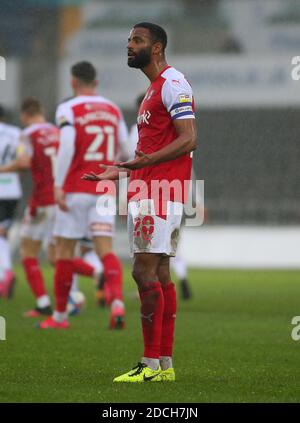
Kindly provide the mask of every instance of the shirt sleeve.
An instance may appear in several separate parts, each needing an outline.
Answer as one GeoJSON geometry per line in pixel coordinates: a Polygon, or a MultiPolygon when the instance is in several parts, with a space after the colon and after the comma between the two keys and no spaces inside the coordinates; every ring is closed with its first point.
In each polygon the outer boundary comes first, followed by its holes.
{"type": "Polygon", "coordinates": [[[64,127],[65,126],[73,126],[74,124],[74,117],[72,109],[67,103],[63,103],[58,106],[58,107],[56,111],[56,125],[60,128],[64,127]]]}
{"type": "Polygon", "coordinates": [[[60,142],[57,157],[55,169],[55,187],[62,187],[64,183],[66,176],[71,165],[75,150],[75,141],[76,135],[74,126],[65,126],[61,129],[60,136],[60,142]]]}
{"type": "Polygon", "coordinates": [[[172,120],[179,119],[195,119],[194,110],[194,106],[192,89],[189,83],[184,79],[178,80],[166,80],[162,88],[162,99],[163,103],[167,110],[170,114],[172,120]]]}

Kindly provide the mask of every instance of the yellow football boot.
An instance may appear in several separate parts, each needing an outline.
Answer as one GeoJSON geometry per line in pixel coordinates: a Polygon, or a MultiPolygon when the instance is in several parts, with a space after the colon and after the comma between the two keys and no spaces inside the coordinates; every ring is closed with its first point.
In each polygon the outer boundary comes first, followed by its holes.
{"type": "Polygon", "coordinates": [[[163,382],[174,382],[175,380],[175,373],[174,368],[169,368],[165,370],[161,370],[160,377],[163,382]]]}
{"type": "Polygon", "coordinates": [[[113,381],[114,382],[124,382],[128,383],[139,382],[137,383],[144,382],[154,382],[163,381],[160,377],[161,371],[160,366],[158,370],[153,370],[143,363],[138,363],[137,366],[128,372],[120,376],[116,377],[113,381]]]}

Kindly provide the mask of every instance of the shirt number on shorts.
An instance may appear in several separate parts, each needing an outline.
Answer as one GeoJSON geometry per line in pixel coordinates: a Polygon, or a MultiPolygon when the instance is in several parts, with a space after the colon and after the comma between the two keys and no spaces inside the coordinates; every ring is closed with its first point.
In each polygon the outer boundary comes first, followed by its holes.
{"type": "Polygon", "coordinates": [[[143,218],[139,218],[139,217],[135,220],[134,235],[136,237],[141,237],[146,241],[150,241],[152,233],[154,232],[154,219],[153,217],[149,215],[150,216],[144,216],[143,218]]]}
{"type": "Polygon", "coordinates": [[[114,161],[115,155],[115,129],[113,126],[109,125],[102,127],[95,125],[89,125],[85,127],[85,132],[88,134],[94,134],[95,136],[84,156],[84,161],[100,161],[105,159],[108,161],[114,161]],[[106,158],[104,157],[104,153],[98,151],[102,144],[105,138],[105,135],[107,140],[106,158]]]}

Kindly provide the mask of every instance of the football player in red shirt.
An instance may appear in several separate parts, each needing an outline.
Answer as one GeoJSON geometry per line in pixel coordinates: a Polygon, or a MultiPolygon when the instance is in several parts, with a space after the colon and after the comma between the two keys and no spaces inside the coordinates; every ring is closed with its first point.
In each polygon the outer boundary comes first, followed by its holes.
{"type": "MultiPolygon", "coordinates": [[[[28,283],[36,300],[36,307],[26,312],[24,317],[35,317],[52,314],[50,299],[46,291],[44,280],[40,267],[38,258],[43,243],[47,245],[48,262],[55,264],[55,247],[53,237],[53,230],[55,214],[54,187],[54,172],[56,155],[59,143],[59,129],[54,125],[46,121],[45,115],[41,104],[37,98],[29,97],[22,102],[21,109],[21,120],[25,128],[22,132],[17,158],[6,165],[0,167],[0,172],[15,171],[30,169],[33,183],[33,189],[29,203],[26,209],[21,228],[21,252],[22,262],[28,283]]],[[[88,276],[95,276],[95,269],[79,257],[75,257],[74,264],[76,273],[88,276]]]]}
{"type": "MultiPolygon", "coordinates": [[[[187,300],[191,299],[192,295],[190,285],[188,279],[188,274],[187,265],[183,257],[177,252],[175,256],[171,257],[170,261],[170,265],[171,269],[175,272],[176,276],[177,277],[182,299],[187,300]]],[[[129,132],[129,141],[130,147],[131,157],[133,157],[137,146],[138,138],[138,130],[136,122],[131,128],[129,132]]],[[[145,96],[145,93],[138,95],[136,101],[137,111],[138,111],[145,96]]],[[[194,172],[191,173],[194,174],[194,172]]]]}
{"type": "Polygon", "coordinates": [[[30,168],[33,182],[33,190],[21,227],[21,252],[22,262],[29,285],[36,299],[36,308],[26,313],[25,316],[35,317],[41,315],[48,315],[52,312],[50,304],[50,299],[46,291],[43,276],[39,264],[38,258],[41,247],[43,241],[48,244],[48,257],[50,261],[54,261],[54,246],[50,243],[52,236],[52,230],[55,212],[53,186],[53,160],[57,150],[59,141],[59,130],[53,124],[46,122],[43,110],[39,101],[35,98],[29,97],[22,103],[21,110],[21,120],[27,129],[22,130],[21,141],[17,159],[11,162],[4,167],[1,167],[0,171],[17,171],[30,168]]]}
{"type": "Polygon", "coordinates": [[[133,277],[137,284],[141,301],[141,315],[144,343],[143,358],[134,369],[114,379],[115,382],[175,381],[175,375],[172,359],[176,310],[176,296],[175,287],[171,280],[169,266],[170,256],[175,256],[183,208],[189,185],[183,182],[190,180],[192,163],[191,153],[196,147],[196,130],[192,89],[183,74],[167,64],[165,56],[165,48],[167,44],[167,35],[163,28],[152,23],[142,22],[134,26],[130,33],[128,41],[128,66],[141,69],[151,82],[138,113],[138,142],[135,159],[128,162],[121,162],[117,166],[107,167],[105,173],[98,175],[92,173],[83,177],[90,180],[117,179],[119,171],[126,169],[130,175],[130,181],[128,193],[129,204],[128,213],[128,224],[131,248],[134,255],[133,277]],[[177,189],[170,190],[168,196],[162,195],[155,184],[162,181],[176,185],[177,189]],[[138,184],[140,189],[138,196],[135,188],[138,184]]]}
{"type": "Polygon", "coordinates": [[[52,316],[40,324],[40,329],[55,328],[69,328],[66,309],[68,296],[70,290],[74,268],[73,258],[76,241],[90,234],[94,242],[94,248],[103,265],[105,284],[109,285],[111,311],[109,327],[115,329],[124,328],[124,308],[122,288],[122,269],[120,261],[113,251],[112,246],[112,239],[114,232],[115,213],[113,193],[98,193],[95,185],[80,178],[83,172],[97,171],[99,164],[110,165],[114,163],[119,154],[127,158],[127,128],[122,113],[116,104],[105,98],[96,94],[97,81],[95,67],[90,62],[80,62],[71,67],[71,82],[75,97],[63,102],[58,106],[56,114],[56,121],[61,130],[55,181],[55,195],[58,208],[53,234],[57,237],[56,246],[55,299],[55,310],[52,316]],[[111,210],[104,205],[106,201],[110,206],[111,210]]]}

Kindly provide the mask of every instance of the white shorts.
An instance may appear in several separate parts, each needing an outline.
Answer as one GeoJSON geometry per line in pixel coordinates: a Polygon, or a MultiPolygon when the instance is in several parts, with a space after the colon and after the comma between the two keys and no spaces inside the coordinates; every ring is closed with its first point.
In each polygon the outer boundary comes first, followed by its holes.
{"type": "Polygon", "coordinates": [[[29,208],[26,208],[20,232],[22,238],[28,238],[35,241],[42,241],[48,244],[51,242],[53,234],[53,230],[55,215],[56,206],[52,205],[49,206],[37,207],[36,211],[35,216],[31,216],[29,208]]]}
{"type": "Polygon", "coordinates": [[[180,226],[183,212],[183,204],[176,202],[168,202],[167,207],[167,215],[165,219],[155,215],[154,208],[154,204],[153,200],[142,200],[129,202],[128,207],[128,229],[131,254],[138,253],[153,253],[162,254],[170,256],[175,256],[178,242],[180,226]]]}
{"type": "Polygon", "coordinates": [[[80,239],[89,236],[105,236],[112,237],[114,233],[115,219],[115,209],[110,205],[116,202],[112,196],[102,196],[101,197],[92,194],[78,193],[70,193],[66,195],[66,203],[69,209],[67,212],[62,211],[57,207],[54,229],[54,235],[60,237],[71,239],[80,239]]]}

